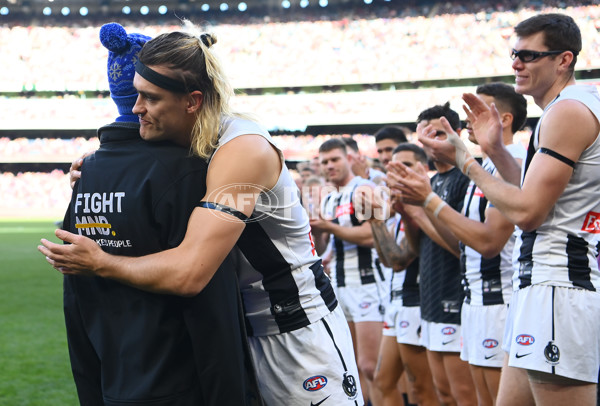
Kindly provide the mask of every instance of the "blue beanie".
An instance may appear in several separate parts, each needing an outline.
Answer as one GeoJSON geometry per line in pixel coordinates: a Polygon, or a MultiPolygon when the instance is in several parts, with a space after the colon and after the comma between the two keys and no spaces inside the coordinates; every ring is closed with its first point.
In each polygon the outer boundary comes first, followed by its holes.
{"type": "Polygon", "coordinates": [[[100,30],[100,40],[103,46],[109,50],[107,69],[108,80],[111,97],[117,106],[119,115],[116,121],[121,122],[139,122],[138,118],[132,111],[138,95],[136,90],[133,86],[133,80],[135,73],[135,64],[138,58],[138,54],[145,43],[152,38],[137,33],[127,34],[124,28],[119,23],[109,23],[102,26],[100,30]]]}

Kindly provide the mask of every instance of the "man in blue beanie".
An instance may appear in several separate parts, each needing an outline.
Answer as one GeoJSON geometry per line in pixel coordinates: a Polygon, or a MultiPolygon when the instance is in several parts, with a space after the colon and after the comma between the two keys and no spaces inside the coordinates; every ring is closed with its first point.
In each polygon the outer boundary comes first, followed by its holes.
{"type": "MultiPolygon", "coordinates": [[[[203,292],[187,297],[146,292],[113,280],[66,275],[64,279],[64,310],[72,370],[81,404],[118,406],[136,404],[160,406],[237,405],[261,405],[249,354],[234,267],[234,257],[230,254],[203,292]]],[[[101,43],[109,50],[108,77],[111,96],[118,108],[119,115],[116,121],[99,129],[100,148],[84,161],[82,178],[75,184],[70,204],[63,223],[65,229],[91,238],[107,252],[129,256],[140,256],[178,246],[184,237],[188,219],[195,205],[204,196],[207,165],[204,160],[190,156],[189,151],[170,142],[147,143],[140,138],[138,117],[131,112],[138,95],[132,84],[138,53],[149,37],[138,34],[128,34],[118,23],[103,25],[100,32],[101,43]]]]}

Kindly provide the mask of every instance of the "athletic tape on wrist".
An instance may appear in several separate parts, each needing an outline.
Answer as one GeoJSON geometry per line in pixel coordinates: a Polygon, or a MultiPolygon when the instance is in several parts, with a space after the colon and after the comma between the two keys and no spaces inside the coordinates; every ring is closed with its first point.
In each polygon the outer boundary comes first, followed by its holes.
{"type": "Polygon", "coordinates": [[[435,192],[431,191],[427,196],[425,200],[422,205],[423,208],[426,208],[427,206],[434,197],[437,196],[435,192]]]}
{"type": "Polygon", "coordinates": [[[476,161],[473,157],[469,157],[463,166],[463,168],[461,168],[463,173],[464,174],[468,176],[469,171],[472,165],[476,163],[476,161]]]}
{"type": "Polygon", "coordinates": [[[436,208],[433,213],[435,218],[438,218],[438,216],[440,212],[447,204],[446,202],[442,200],[441,202],[436,208]]]}

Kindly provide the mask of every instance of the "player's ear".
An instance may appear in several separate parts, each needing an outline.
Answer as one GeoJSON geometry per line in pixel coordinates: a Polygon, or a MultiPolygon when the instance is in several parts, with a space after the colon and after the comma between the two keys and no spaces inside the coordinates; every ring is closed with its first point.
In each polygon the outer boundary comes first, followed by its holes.
{"type": "Polygon", "coordinates": [[[502,126],[503,128],[512,126],[513,119],[514,119],[512,114],[510,113],[504,113],[500,115],[501,121],[502,126]]]}
{"type": "Polygon", "coordinates": [[[201,107],[203,100],[203,95],[201,91],[195,90],[189,94],[189,98],[187,108],[188,112],[193,113],[198,111],[201,107]]]}

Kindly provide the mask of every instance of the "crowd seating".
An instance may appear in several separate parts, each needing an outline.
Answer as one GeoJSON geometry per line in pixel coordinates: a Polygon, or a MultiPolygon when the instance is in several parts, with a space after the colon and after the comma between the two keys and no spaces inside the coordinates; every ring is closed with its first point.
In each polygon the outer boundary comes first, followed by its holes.
{"type": "MultiPolygon", "coordinates": [[[[466,92],[473,92],[476,87],[459,87],[428,88],[401,90],[388,90],[374,91],[260,95],[250,96],[238,95],[233,98],[232,103],[236,110],[254,114],[270,130],[304,131],[308,126],[323,125],[405,122],[413,122],[423,109],[450,101],[453,108],[464,118],[462,107],[461,95],[466,92]]],[[[6,115],[0,127],[6,129],[95,129],[114,120],[117,114],[116,106],[109,97],[89,99],[71,95],[48,98],[0,98],[0,109],[6,115]]],[[[542,113],[529,97],[529,117],[537,117],[542,113]]]]}
{"type": "MultiPolygon", "coordinates": [[[[516,11],[484,7],[478,12],[465,12],[459,8],[450,13],[442,6],[438,15],[392,15],[375,18],[345,17],[312,21],[261,22],[245,24],[220,23],[209,29],[217,34],[219,41],[215,48],[223,58],[236,88],[292,87],[357,83],[378,83],[511,75],[509,55],[512,28],[517,22],[540,12],[559,11],[573,16],[582,30],[584,45],[578,64],[579,69],[600,68],[600,6],[592,5],[561,8],[543,7],[524,7],[516,11]]],[[[0,46],[2,50],[3,74],[0,80],[0,92],[34,89],[40,91],[106,90],[106,51],[98,40],[99,26],[23,26],[5,25],[0,28],[0,46]]],[[[126,26],[129,32],[141,32],[153,36],[163,32],[178,29],[178,25],[138,25],[126,26]]]]}

